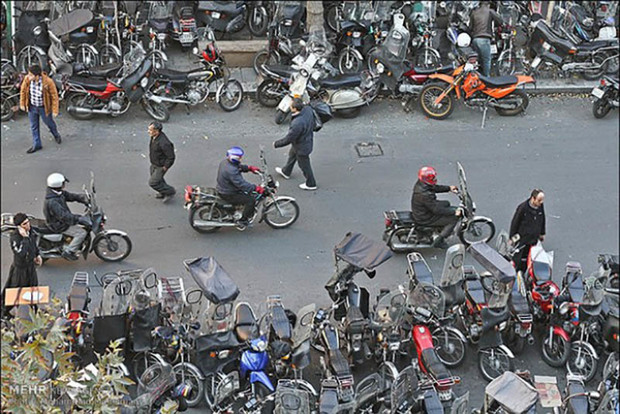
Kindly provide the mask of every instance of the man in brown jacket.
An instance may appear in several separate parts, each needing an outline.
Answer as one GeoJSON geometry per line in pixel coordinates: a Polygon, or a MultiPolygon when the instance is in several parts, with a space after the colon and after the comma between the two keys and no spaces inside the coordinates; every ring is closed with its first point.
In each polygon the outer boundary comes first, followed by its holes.
{"type": "Polygon", "coordinates": [[[39,118],[40,116],[54,137],[55,141],[59,144],[61,143],[61,136],[58,132],[53,116],[58,116],[59,108],[59,99],[57,89],[54,83],[48,75],[43,73],[38,65],[29,66],[29,70],[21,85],[20,96],[20,110],[28,112],[31,129],[33,136],[33,144],[31,148],[26,151],[30,154],[42,149],[42,145],[40,137],[39,118]]]}

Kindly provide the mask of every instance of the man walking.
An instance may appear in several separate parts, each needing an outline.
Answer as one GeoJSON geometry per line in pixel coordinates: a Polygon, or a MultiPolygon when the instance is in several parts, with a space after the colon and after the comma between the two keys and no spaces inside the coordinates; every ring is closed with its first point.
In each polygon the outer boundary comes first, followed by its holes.
{"type": "Polygon", "coordinates": [[[172,186],[168,185],[164,179],[164,175],[168,172],[175,160],[175,155],[174,146],[163,132],[161,123],[154,121],[148,126],[148,133],[151,138],[149,147],[150,161],[150,173],[149,186],[157,192],[156,198],[163,199],[164,204],[170,200],[176,191],[172,186]]]}
{"type": "Polygon", "coordinates": [[[479,55],[481,73],[485,76],[489,76],[491,67],[491,40],[493,36],[492,31],[492,21],[499,25],[503,25],[503,21],[500,15],[490,8],[490,1],[481,1],[479,7],[473,10],[470,16],[470,25],[471,37],[474,39],[472,43],[479,55]]]}
{"type": "Polygon", "coordinates": [[[520,235],[518,244],[524,246],[513,258],[517,271],[526,271],[528,254],[532,246],[537,244],[539,240],[544,241],[546,230],[546,223],[544,207],[544,193],[539,189],[534,189],[531,193],[530,198],[519,205],[516,210],[512,219],[509,234],[510,240],[516,234],[520,235]]]}
{"type": "Polygon", "coordinates": [[[310,155],[313,149],[313,131],[315,123],[314,114],[311,107],[305,106],[300,98],[295,98],[291,104],[292,119],[288,133],[284,138],[274,142],[274,147],[278,148],[291,145],[287,161],[284,167],[276,167],[275,171],[285,179],[289,179],[296,161],[302,171],[306,181],[298,186],[302,189],[310,191],[316,190],[317,188],[310,161],[310,155]]]}
{"type": "Polygon", "coordinates": [[[59,99],[57,89],[53,81],[44,73],[38,65],[34,65],[29,67],[28,73],[21,84],[20,95],[20,110],[29,112],[28,113],[33,139],[33,145],[26,152],[30,154],[42,149],[42,144],[40,136],[40,126],[39,118],[41,118],[52,134],[56,142],[60,144],[62,140],[53,117],[58,116],[59,110],[59,99]]]}

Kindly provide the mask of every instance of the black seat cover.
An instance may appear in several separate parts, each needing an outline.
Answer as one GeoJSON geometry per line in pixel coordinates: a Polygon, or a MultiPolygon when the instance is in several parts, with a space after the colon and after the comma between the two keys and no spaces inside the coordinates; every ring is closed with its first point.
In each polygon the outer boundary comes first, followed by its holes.
{"type": "Polygon", "coordinates": [[[236,308],[235,317],[235,333],[240,342],[244,342],[258,337],[258,325],[251,308],[247,303],[239,303],[236,308]]]}
{"type": "Polygon", "coordinates": [[[487,86],[495,87],[499,87],[504,86],[516,84],[518,81],[517,77],[512,75],[508,76],[491,77],[487,77],[480,74],[479,77],[487,86]]]}
{"type": "Polygon", "coordinates": [[[427,265],[422,261],[418,261],[413,263],[414,270],[417,281],[433,285],[433,277],[431,272],[427,265]]]}
{"type": "Polygon", "coordinates": [[[432,348],[427,348],[422,351],[422,358],[424,366],[429,374],[433,376],[433,378],[437,380],[446,379],[452,377],[449,371],[439,359],[434,349],[432,348]]]}
{"type": "Polygon", "coordinates": [[[344,74],[332,77],[326,78],[319,81],[321,86],[328,88],[335,88],[351,86],[358,86],[361,82],[361,76],[358,74],[344,74]]]}
{"type": "Polygon", "coordinates": [[[459,305],[465,302],[465,294],[462,283],[458,283],[448,286],[442,286],[441,289],[443,291],[445,299],[445,304],[446,308],[451,308],[455,305],[459,305]]]}
{"type": "Polygon", "coordinates": [[[202,11],[207,10],[214,11],[218,11],[232,18],[242,13],[244,8],[242,8],[243,2],[233,1],[199,1],[198,10],[202,11]]]}
{"type": "MultiPolygon", "coordinates": [[[[587,395],[580,395],[569,399],[568,403],[571,409],[570,412],[575,413],[589,413],[589,408],[588,399],[587,395]]],[[[568,391],[569,395],[585,393],[586,391],[582,384],[578,382],[570,382],[568,385],[568,391]]]]}
{"type": "Polygon", "coordinates": [[[414,222],[410,211],[395,211],[396,216],[399,221],[406,224],[414,222]]]}
{"type": "Polygon", "coordinates": [[[550,266],[546,263],[542,262],[538,262],[534,261],[533,264],[533,269],[535,277],[537,281],[538,282],[545,281],[549,281],[551,278],[551,270],[550,266]]]}
{"type": "Polygon", "coordinates": [[[88,90],[102,91],[105,90],[108,84],[107,80],[98,78],[90,78],[78,76],[72,76],[69,80],[69,82],[83,87],[88,90]]]}
{"type": "Polygon", "coordinates": [[[116,75],[122,67],[122,63],[111,63],[103,65],[91,67],[86,69],[85,72],[91,76],[104,78],[116,75]]]}
{"type": "Polygon", "coordinates": [[[514,282],[512,291],[509,300],[509,305],[512,312],[516,314],[522,314],[530,312],[528,303],[526,298],[519,292],[517,283],[514,282]]]}
{"type": "Polygon", "coordinates": [[[276,306],[271,310],[272,316],[271,325],[274,332],[276,336],[280,339],[290,339],[292,336],[291,322],[285,312],[284,308],[280,306],[276,306]]]}
{"type": "Polygon", "coordinates": [[[466,283],[467,291],[470,297],[474,300],[475,304],[482,304],[486,302],[483,288],[481,284],[478,280],[471,280],[473,281],[468,280],[466,283]]]}
{"type": "Polygon", "coordinates": [[[609,46],[618,45],[617,40],[613,39],[607,40],[596,40],[589,42],[585,42],[578,45],[577,46],[578,51],[593,51],[600,48],[609,46]]]}
{"type": "Polygon", "coordinates": [[[162,68],[157,71],[156,74],[158,78],[162,79],[162,78],[170,81],[174,83],[183,83],[187,81],[187,75],[191,72],[185,71],[178,71],[170,69],[162,68]]]}
{"type": "Polygon", "coordinates": [[[289,66],[283,65],[264,65],[267,70],[283,77],[290,78],[295,72],[296,71],[289,66]]]}
{"type": "Polygon", "coordinates": [[[419,74],[423,75],[428,74],[428,75],[436,73],[450,73],[455,70],[454,69],[454,65],[450,64],[451,65],[445,65],[438,68],[431,68],[417,67],[417,66],[413,68],[416,73],[419,74]]]}
{"type": "Polygon", "coordinates": [[[337,377],[342,377],[346,376],[351,375],[348,361],[347,360],[339,349],[334,350],[329,350],[329,360],[332,371],[337,377]]]}
{"type": "Polygon", "coordinates": [[[496,311],[486,307],[481,310],[481,315],[483,324],[482,328],[483,332],[485,332],[500,324],[501,322],[506,321],[509,317],[509,313],[507,308],[502,309],[496,311]]]}

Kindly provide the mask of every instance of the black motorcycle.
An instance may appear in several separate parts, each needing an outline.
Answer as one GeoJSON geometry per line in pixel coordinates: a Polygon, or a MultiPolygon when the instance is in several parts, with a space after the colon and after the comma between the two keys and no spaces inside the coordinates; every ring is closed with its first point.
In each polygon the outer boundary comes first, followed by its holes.
{"type": "Polygon", "coordinates": [[[594,96],[593,106],[592,109],[594,117],[598,119],[605,117],[612,109],[617,109],[620,105],[620,84],[618,78],[613,78],[610,76],[605,76],[600,80],[600,85],[596,87],[591,91],[591,95],[594,96]]]}
{"type": "Polygon", "coordinates": [[[185,51],[192,47],[199,38],[197,28],[194,5],[192,1],[176,1],[174,5],[174,10],[171,23],[172,23],[170,32],[172,39],[177,40],[185,51]]]}
{"type": "MultiPolygon", "coordinates": [[[[123,260],[131,253],[132,243],[128,235],[124,231],[103,228],[107,219],[102,208],[97,205],[95,196],[94,173],[91,172],[91,179],[89,187],[83,186],[88,202],[86,212],[84,216],[88,218],[89,225],[83,224],[88,233],[80,249],[85,261],[90,252],[94,252],[102,260],[110,262],[117,262],[123,260]]],[[[30,221],[37,235],[37,242],[42,259],[61,258],[64,247],[70,241],[67,236],[51,232],[47,227],[44,219],[29,217],[30,221]]],[[[13,222],[13,214],[3,212],[1,232],[4,233],[15,229],[13,222]]]]}
{"type": "Polygon", "coordinates": [[[247,4],[242,1],[199,1],[197,9],[197,20],[203,25],[210,28],[215,31],[218,38],[223,34],[228,33],[235,33],[240,31],[244,27],[247,13],[247,4]]]}
{"type": "Polygon", "coordinates": [[[264,1],[247,1],[247,23],[248,29],[252,35],[259,37],[264,36],[268,29],[270,18],[270,14],[272,14],[273,7],[272,2],[264,1]]]}

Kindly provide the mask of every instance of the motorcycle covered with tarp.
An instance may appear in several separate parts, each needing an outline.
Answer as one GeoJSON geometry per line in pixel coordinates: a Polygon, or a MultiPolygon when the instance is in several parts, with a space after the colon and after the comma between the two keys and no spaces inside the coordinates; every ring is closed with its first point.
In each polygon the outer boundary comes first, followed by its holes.
{"type": "Polygon", "coordinates": [[[536,413],[536,405],[539,399],[538,391],[529,383],[513,372],[507,371],[486,386],[485,391],[484,403],[481,410],[474,410],[474,413],[481,414],[510,413],[517,414],[536,413]]]}

